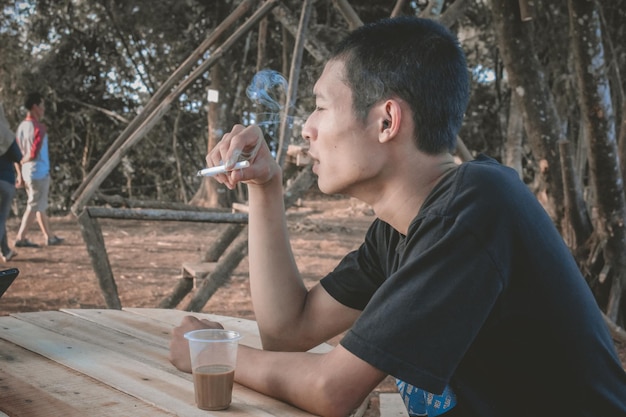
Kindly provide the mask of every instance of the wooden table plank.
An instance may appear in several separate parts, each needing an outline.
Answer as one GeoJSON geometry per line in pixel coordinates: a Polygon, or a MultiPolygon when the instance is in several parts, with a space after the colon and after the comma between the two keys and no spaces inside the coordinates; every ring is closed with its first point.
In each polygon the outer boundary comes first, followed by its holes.
{"type": "Polygon", "coordinates": [[[241,343],[249,347],[261,348],[261,343],[257,326],[254,321],[230,317],[198,313],[191,313],[178,310],[150,309],[99,310],[81,309],[63,309],[61,311],[81,318],[131,336],[139,338],[157,345],[168,347],[171,336],[171,330],[174,326],[178,325],[184,316],[193,315],[199,318],[205,318],[215,321],[220,321],[225,327],[241,332],[243,336],[241,343]]]}
{"type": "Polygon", "coordinates": [[[127,313],[121,310],[109,309],[105,310],[95,309],[62,309],[61,312],[69,314],[116,331],[128,335],[135,337],[159,346],[166,346],[171,337],[171,330],[173,326],[149,318],[127,313]]]}
{"type": "MultiPolygon", "coordinates": [[[[170,364],[168,358],[169,350],[164,338],[156,339],[152,337],[147,338],[139,338],[145,333],[139,330],[134,334],[122,333],[77,316],[58,311],[49,311],[33,313],[18,313],[11,316],[65,336],[113,350],[137,361],[142,362],[161,370],[172,373],[180,377],[189,378],[187,374],[179,371],[170,364]]],[[[150,328],[161,327],[154,330],[158,333],[169,333],[171,326],[165,323],[155,322],[159,326],[146,326],[150,328]]]]}
{"type": "MultiPolygon", "coordinates": [[[[187,312],[170,313],[177,310],[165,310],[165,314],[153,314],[161,319],[150,316],[150,312],[137,313],[114,310],[69,310],[65,312],[20,313],[10,317],[0,318],[0,338],[5,339],[106,384],[164,410],[168,410],[177,415],[192,416],[224,415],[217,412],[209,412],[196,409],[194,402],[191,375],[177,371],[167,360],[170,332],[173,325],[178,323],[187,312]]],[[[256,416],[260,417],[283,416],[310,416],[310,414],[241,386],[235,383],[233,402],[228,412],[231,416],[256,416]]],[[[255,335],[258,331],[254,322],[218,316],[213,318],[227,319],[255,335]]],[[[88,415],[106,415],[95,412],[88,415]]]]}
{"type": "MultiPolygon", "coordinates": [[[[220,412],[208,412],[197,408],[194,403],[193,384],[188,374],[186,379],[170,374],[137,361],[129,357],[99,346],[76,340],[10,317],[13,321],[9,322],[0,317],[3,338],[102,382],[125,393],[140,398],[148,403],[177,414],[193,417],[221,416],[220,412]]],[[[257,416],[261,417],[307,415],[285,404],[289,411],[279,402],[237,385],[233,393],[233,403],[229,409],[229,416],[257,416]],[[262,401],[260,410],[254,405],[262,401]],[[269,411],[265,413],[263,406],[269,411]]],[[[107,338],[107,333],[103,332],[102,336],[107,338]]],[[[94,326],[94,332],[99,330],[94,326]]]]}
{"type": "Polygon", "coordinates": [[[0,411],[0,416],[23,417],[74,417],[95,416],[108,417],[131,416],[162,417],[176,415],[157,408],[129,395],[123,394],[101,383],[13,344],[0,339],[0,411]]]}
{"type": "Polygon", "coordinates": [[[179,325],[182,319],[186,316],[193,316],[202,319],[206,319],[219,322],[226,328],[240,332],[243,336],[241,343],[247,346],[257,348],[261,348],[261,343],[256,322],[249,320],[238,318],[211,314],[203,313],[190,312],[179,310],[170,310],[154,308],[155,309],[145,308],[125,308],[124,311],[138,316],[147,317],[167,323],[173,327],[179,325]]]}
{"type": "MultiPolygon", "coordinates": [[[[184,316],[190,315],[200,319],[205,318],[214,321],[220,322],[226,329],[230,329],[238,331],[246,335],[241,342],[247,346],[258,348],[262,347],[260,339],[258,335],[258,327],[255,321],[251,320],[211,314],[191,312],[176,310],[141,308],[124,308],[125,311],[139,315],[150,317],[170,324],[173,326],[179,325],[184,316]]],[[[327,344],[322,344],[309,351],[315,353],[325,353],[333,349],[332,345],[327,344]]]]}

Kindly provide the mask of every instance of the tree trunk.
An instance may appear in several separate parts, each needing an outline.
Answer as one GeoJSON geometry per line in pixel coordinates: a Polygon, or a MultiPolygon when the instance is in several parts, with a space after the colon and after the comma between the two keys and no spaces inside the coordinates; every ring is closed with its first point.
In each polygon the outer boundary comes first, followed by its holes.
{"type": "Polygon", "coordinates": [[[626,181],[626,102],[622,102],[622,121],[621,126],[619,130],[619,151],[620,169],[622,173],[622,181],[626,181]]]}
{"type": "Polygon", "coordinates": [[[596,233],[607,240],[604,250],[605,266],[603,271],[611,271],[607,275],[611,286],[608,304],[606,308],[607,316],[618,324],[626,318],[619,304],[626,284],[626,202],[618,157],[613,109],[602,37],[602,31],[596,2],[591,0],[568,0],[571,32],[583,125],[589,141],[589,162],[591,179],[596,191],[598,218],[596,233]]]}
{"type": "Polygon", "coordinates": [[[577,255],[578,259],[585,258],[588,254],[587,242],[593,231],[584,199],[583,198],[581,189],[570,147],[570,141],[561,141],[560,146],[561,164],[563,176],[563,182],[565,185],[565,226],[563,232],[563,236],[568,245],[577,255]]]}
{"type": "Polygon", "coordinates": [[[517,94],[520,100],[525,127],[532,150],[539,167],[539,194],[545,199],[544,204],[558,228],[563,227],[561,223],[564,215],[563,189],[558,150],[558,142],[563,136],[561,126],[552,95],[541,66],[535,52],[531,35],[532,24],[521,22],[518,2],[510,0],[492,0],[491,3],[495,29],[500,53],[509,78],[509,83],[513,94],[517,94]]]}
{"type": "Polygon", "coordinates": [[[179,198],[186,204],[188,200],[184,182],[181,163],[177,148],[178,144],[178,130],[182,113],[179,109],[176,116],[172,136],[172,153],[174,157],[176,165],[176,173],[177,179],[179,186],[179,198]]]}
{"type": "Polygon", "coordinates": [[[507,127],[505,153],[503,159],[506,165],[516,170],[521,180],[523,177],[522,167],[523,145],[524,131],[522,114],[519,95],[511,94],[508,122],[506,123],[507,127]]]}
{"type": "MultiPolygon", "coordinates": [[[[221,137],[220,124],[219,100],[223,98],[224,93],[221,91],[222,83],[220,65],[218,64],[211,68],[211,87],[215,90],[222,96],[216,101],[209,101],[207,108],[207,154],[211,151],[219,141],[221,137]]],[[[194,205],[208,207],[229,207],[233,203],[230,199],[231,193],[221,184],[207,177],[202,179],[200,187],[194,196],[190,203],[194,205]]]]}

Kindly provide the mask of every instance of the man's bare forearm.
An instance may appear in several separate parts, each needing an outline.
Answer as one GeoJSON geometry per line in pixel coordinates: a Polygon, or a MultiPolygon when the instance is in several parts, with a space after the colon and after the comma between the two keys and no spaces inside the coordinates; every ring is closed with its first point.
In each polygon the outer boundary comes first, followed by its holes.
{"type": "Polygon", "coordinates": [[[271,352],[240,346],[235,374],[235,378],[237,382],[250,388],[294,405],[314,414],[322,416],[345,416],[358,407],[371,391],[386,375],[361,361],[340,347],[327,354],[317,354],[302,352],[271,352]]]}
{"type": "Polygon", "coordinates": [[[275,349],[273,341],[279,341],[283,347],[287,348],[285,337],[293,333],[304,307],[307,291],[300,277],[289,242],[283,198],[282,176],[278,174],[266,184],[249,187],[249,246],[250,286],[255,312],[265,349],[275,349]]]}

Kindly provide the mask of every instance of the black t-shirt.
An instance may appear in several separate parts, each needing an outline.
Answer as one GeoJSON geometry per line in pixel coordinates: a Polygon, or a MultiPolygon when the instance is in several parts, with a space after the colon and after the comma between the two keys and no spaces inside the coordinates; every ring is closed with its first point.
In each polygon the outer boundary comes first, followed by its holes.
{"type": "Polygon", "coordinates": [[[321,283],[331,296],[347,306],[364,311],[341,342],[346,349],[381,370],[403,381],[430,392],[440,393],[448,383],[456,393],[458,403],[455,414],[489,416],[626,416],[626,375],[617,357],[612,341],[595,300],[562,238],[538,201],[513,171],[482,155],[477,160],[463,164],[445,177],[432,191],[404,236],[379,219],[372,224],[361,247],[348,255],[321,283]]]}

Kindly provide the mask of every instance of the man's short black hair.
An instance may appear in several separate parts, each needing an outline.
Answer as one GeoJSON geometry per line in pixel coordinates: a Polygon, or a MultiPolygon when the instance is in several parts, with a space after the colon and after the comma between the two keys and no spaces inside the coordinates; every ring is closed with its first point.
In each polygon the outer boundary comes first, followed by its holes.
{"type": "Polygon", "coordinates": [[[354,31],[336,46],[330,60],[341,60],[345,66],[345,81],[352,91],[354,112],[364,121],[372,106],[382,100],[397,97],[407,102],[412,110],[415,127],[415,139],[417,148],[426,153],[433,154],[454,150],[456,146],[456,137],[460,129],[469,98],[469,76],[465,56],[456,37],[444,26],[432,20],[406,16],[385,19],[362,26],[354,31]]]}
{"type": "Polygon", "coordinates": [[[43,99],[43,97],[40,93],[36,92],[33,92],[28,94],[26,98],[24,103],[24,107],[29,111],[31,110],[34,105],[38,105],[42,103],[43,99]]]}

